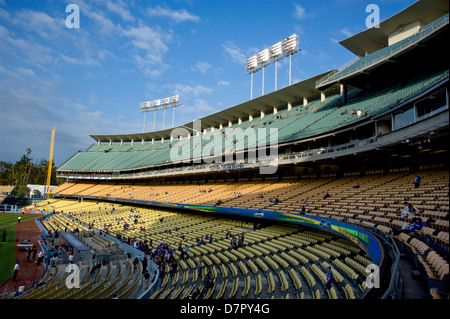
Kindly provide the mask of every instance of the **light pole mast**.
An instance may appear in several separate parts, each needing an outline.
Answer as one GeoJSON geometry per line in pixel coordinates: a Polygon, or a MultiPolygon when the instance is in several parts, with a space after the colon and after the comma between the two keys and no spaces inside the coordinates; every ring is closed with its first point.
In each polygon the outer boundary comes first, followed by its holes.
{"type": "Polygon", "coordinates": [[[252,99],[253,85],[253,74],[261,69],[263,73],[262,76],[262,93],[264,96],[264,68],[275,61],[275,90],[277,90],[277,61],[285,57],[289,56],[289,85],[291,85],[291,56],[299,51],[299,41],[298,35],[295,34],[262,51],[246,60],[245,67],[247,74],[251,74],[251,90],[250,99],[252,99]]]}

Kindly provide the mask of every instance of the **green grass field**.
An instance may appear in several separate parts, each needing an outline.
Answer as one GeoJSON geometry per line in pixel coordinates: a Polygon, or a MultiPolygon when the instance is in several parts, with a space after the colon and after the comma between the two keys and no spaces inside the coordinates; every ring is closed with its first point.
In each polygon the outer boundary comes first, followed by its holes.
{"type": "MultiPolygon", "coordinates": [[[[18,214],[0,213],[0,285],[12,276],[15,260],[15,226],[17,223],[18,214]],[[6,242],[3,242],[3,238],[4,234],[6,237],[6,242]]],[[[21,220],[24,221],[36,218],[36,216],[32,215],[21,215],[21,220]]]]}

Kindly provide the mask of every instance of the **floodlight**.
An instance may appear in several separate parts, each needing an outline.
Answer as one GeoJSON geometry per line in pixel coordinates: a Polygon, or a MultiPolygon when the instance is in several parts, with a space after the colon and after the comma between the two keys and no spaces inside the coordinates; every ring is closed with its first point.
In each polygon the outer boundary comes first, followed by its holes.
{"type": "Polygon", "coordinates": [[[270,53],[271,57],[277,58],[278,56],[282,54],[283,50],[282,49],[282,42],[279,42],[271,47],[270,48],[270,53]]]}
{"type": "Polygon", "coordinates": [[[294,53],[298,51],[298,35],[295,34],[291,36],[282,41],[283,51],[285,53],[290,54],[294,53]]]}
{"type": "Polygon", "coordinates": [[[258,64],[257,57],[256,55],[255,55],[250,58],[246,60],[246,69],[249,70],[247,69],[252,69],[256,68],[257,64],[258,64]]]}
{"type": "Polygon", "coordinates": [[[144,125],[143,132],[145,132],[145,113],[147,112],[154,111],[154,117],[153,130],[155,130],[156,116],[156,111],[163,110],[164,110],[164,114],[163,127],[164,130],[165,120],[165,110],[168,108],[173,108],[172,127],[174,126],[175,108],[176,107],[180,105],[179,102],[179,95],[174,95],[176,96],[167,97],[167,98],[150,101],[146,102],[142,102],[140,103],[140,107],[144,113],[144,125]]]}
{"type": "Polygon", "coordinates": [[[258,62],[263,64],[269,60],[270,58],[269,49],[266,49],[262,51],[257,55],[258,61],[258,62]]]}
{"type": "MultiPolygon", "coordinates": [[[[251,86],[251,90],[250,99],[252,99],[253,85],[253,74],[261,69],[263,70],[263,94],[264,92],[264,68],[268,65],[274,62],[277,63],[281,58],[289,56],[289,86],[291,83],[291,56],[295,53],[299,51],[299,43],[297,34],[293,34],[287,38],[277,43],[246,60],[245,65],[245,69],[247,70],[247,74],[252,74],[251,86]]],[[[277,66],[275,69],[275,88],[277,88],[276,80],[277,74],[277,66]]]]}

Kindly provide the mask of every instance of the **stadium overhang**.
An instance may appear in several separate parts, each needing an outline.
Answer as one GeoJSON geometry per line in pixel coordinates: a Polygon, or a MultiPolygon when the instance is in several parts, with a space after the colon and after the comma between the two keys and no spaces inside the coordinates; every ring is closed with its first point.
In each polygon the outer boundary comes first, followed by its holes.
{"type": "Polygon", "coordinates": [[[389,45],[389,36],[404,27],[415,22],[419,22],[423,25],[426,25],[448,13],[448,0],[420,0],[410,6],[402,11],[387,19],[381,22],[380,23],[378,28],[373,27],[356,34],[339,42],[343,46],[359,57],[361,57],[379,50],[389,45]]]}
{"type": "MultiPolygon", "coordinates": [[[[230,120],[232,122],[240,118],[243,118],[263,112],[272,112],[274,108],[286,107],[289,103],[293,106],[303,104],[303,100],[313,101],[321,98],[322,92],[326,95],[333,95],[339,93],[340,85],[336,83],[325,90],[316,89],[316,81],[330,72],[329,71],[293,84],[283,88],[212,114],[199,119],[200,127],[202,131],[214,127],[218,127],[221,123],[225,128],[230,120]]],[[[90,135],[96,142],[110,142],[114,143],[121,142],[135,142],[167,139],[171,137],[172,128],[158,131],[150,132],[127,134],[99,135],[90,135]]],[[[195,126],[194,121],[179,126],[194,130],[195,126]]]]}
{"type": "Polygon", "coordinates": [[[161,131],[151,132],[140,133],[126,134],[100,135],[89,135],[98,142],[110,142],[114,143],[121,142],[139,142],[143,140],[146,141],[151,141],[152,139],[159,140],[162,138],[170,138],[170,134],[173,129],[166,129],[161,131]]]}
{"type": "MultiPolygon", "coordinates": [[[[281,107],[285,106],[289,103],[293,105],[298,105],[303,103],[303,99],[316,100],[320,98],[322,91],[315,88],[315,82],[329,72],[326,72],[300,82],[290,85],[286,87],[250,100],[229,108],[204,117],[200,119],[202,123],[202,128],[208,128],[212,126],[216,126],[224,122],[236,120],[237,118],[255,114],[261,112],[272,111],[274,107],[281,107]]],[[[335,94],[337,89],[339,89],[339,85],[327,89],[327,91],[331,91],[335,94]]]]}

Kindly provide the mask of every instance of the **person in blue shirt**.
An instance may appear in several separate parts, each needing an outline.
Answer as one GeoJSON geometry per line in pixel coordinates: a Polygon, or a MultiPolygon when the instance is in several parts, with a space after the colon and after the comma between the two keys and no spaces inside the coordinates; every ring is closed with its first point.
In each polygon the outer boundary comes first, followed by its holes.
{"type": "Polygon", "coordinates": [[[419,217],[415,218],[412,219],[415,220],[411,225],[409,229],[411,234],[415,234],[415,232],[421,230],[423,227],[422,219],[419,217]]]}
{"type": "Polygon", "coordinates": [[[398,235],[403,232],[408,234],[415,235],[415,233],[423,228],[423,226],[422,219],[419,217],[414,217],[412,218],[412,222],[411,224],[405,223],[402,227],[401,229],[393,229],[392,231],[394,235],[398,235]]]}
{"type": "Polygon", "coordinates": [[[420,186],[421,181],[421,177],[417,175],[416,175],[414,179],[415,188],[419,188],[420,186]]]}
{"type": "MultiPolygon", "coordinates": [[[[331,288],[331,284],[334,283],[334,278],[332,270],[331,271],[331,266],[328,265],[326,268],[327,269],[326,280],[326,289],[329,290],[331,288]]],[[[323,296],[327,295],[326,294],[324,291],[323,296]]]]}

